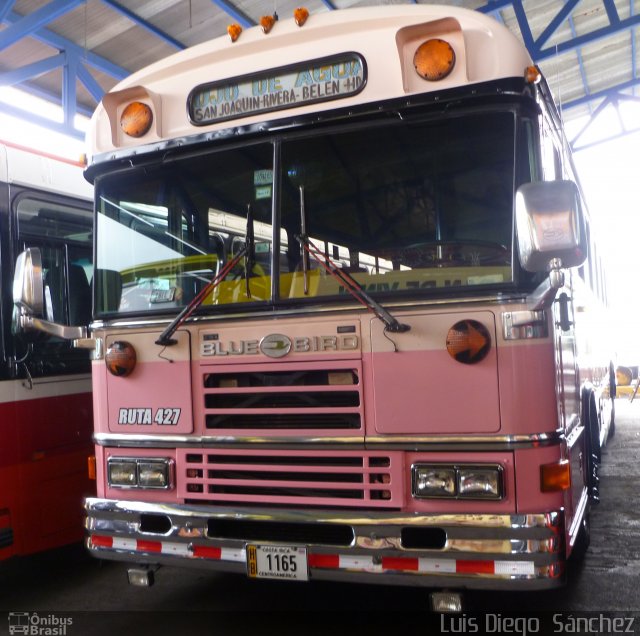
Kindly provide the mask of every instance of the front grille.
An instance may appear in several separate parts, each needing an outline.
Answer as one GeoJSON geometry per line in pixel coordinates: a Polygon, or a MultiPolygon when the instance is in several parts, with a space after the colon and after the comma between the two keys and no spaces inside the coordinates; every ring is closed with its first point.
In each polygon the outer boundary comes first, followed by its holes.
{"type": "Polygon", "coordinates": [[[321,435],[323,431],[352,433],[363,429],[363,405],[360,361],[332,361],[327,368],[318,369],[318,363],[277,363],[277,370],[272,363],[252,366],[250,370],[244,365],[217,367],[213,370],[207,366],[203,367],[202,383],[204,407],[204,424],[207,431],[224,431],[225,435],[235,431],[244,434],[254,431],[264,434],[298,430],[305,433],[313,431],[321,435]]]}
{"type": "Polygon", "coordinates": [[[179,448],[177,462],[180,468],[178,478],[178,496],[194,501],[203,500],[211,503],[226,502],[262,505],[298,505],[396,508],[401,505],[401,461],[399,453],[334,451],[220,450],[208,452],[194,452],[179,448]]]}

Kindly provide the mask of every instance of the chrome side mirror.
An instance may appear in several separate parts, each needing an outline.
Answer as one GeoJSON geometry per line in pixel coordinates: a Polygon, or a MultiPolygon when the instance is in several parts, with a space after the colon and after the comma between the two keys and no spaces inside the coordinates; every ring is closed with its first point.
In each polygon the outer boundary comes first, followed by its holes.
{"type": "Polygon", "coordinates": [[[13,285],[13,301],[17,310],[16,323],[15,327],[25,333],[34,332],[41,332],[52,336],[75,341],[87,338],[87,326],[70,326],[60,325],[41,318],[45,309],[44,298],[44,287],[41,251],[37,248],[29,248],[17,256],[13,285]]]}
{"type": "Polygon", "coordinates": [[[14,274],[13,287],[13,302],[19,309],[21,313],[40,317],[44,311],[44,302],[42,260],[40,249],[36,248],[29,248],[18,255],[14,274]]]}
{"type": "Polygon", "coordinates": [[[516,228],[518,240],[518,251],[521,264],[525,270],[532,272],[550,271],[554,269],[576,267],[583,264],[587,256],[587,245],[585,225],[578,189],[573,181],[552,181],[525,184],[519,187],[516,196],[516,228]]]}

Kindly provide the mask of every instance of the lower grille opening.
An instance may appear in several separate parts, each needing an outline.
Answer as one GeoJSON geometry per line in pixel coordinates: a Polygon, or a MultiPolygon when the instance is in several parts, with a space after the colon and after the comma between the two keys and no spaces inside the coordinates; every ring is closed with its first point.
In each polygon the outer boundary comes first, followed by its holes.
{"type": "Polygon", "coordinates": [[[208,520],[208,537],[219,539],[229,539],[260,542],[260,541],[272,541],[280,543],[320,544],[338,546],[348,546],[352,544],[355,538],[353,529],[349,525],[313,523],[296,523],[257,521],[217,520],[208,520]]]}
{"type": "Polygon", "coordinates": [[[170,518],[166,515],[150,514],[141,514],[140,519],[140,532],[158,534],[166,534],[171,530],[172,526],[170,518]]]}
{"type": "Polygon", "coordinates": [[[422,528],[408,527],[401,530],[401,543],[403,548],[408,549],[441,549],[445,546],[447,538],[446,532],[440,528],[422,528]]]}
{"type": "Polygon", "coordinates": [[[207,492],[211,494],[242,495],[257,497],[275,497],[279,496],[309,498],[318,497],[353,500],[365,500],[365,495],[363,490],[348,489],[330,489],[294,487],[270,487],[219,485],[210,485],[207,492]]]}
{"type": "Polygon", "coordinates": [[[228,414],[224,415],[207,414],[205,420],[206,429],[272,429],[276,430],[297,429],[321,429],[325,430],[338,429],[360,429],[360,414],[333,414],[289,414],[277,413],[273,414],[263,413],[254,415],[249,414],[243,415],[228,414]]]}

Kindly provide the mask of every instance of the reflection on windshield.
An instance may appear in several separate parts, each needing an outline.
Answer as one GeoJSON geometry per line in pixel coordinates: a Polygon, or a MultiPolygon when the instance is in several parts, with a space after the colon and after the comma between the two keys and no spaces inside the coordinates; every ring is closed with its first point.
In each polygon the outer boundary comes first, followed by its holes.
{"type": "Polygon", "coordinates": [[[271,141],[188,157],[112,179],[106,177],[100,182],[97,238],[98,300],[99,313],[176,312],[188,304],[246,244],[247,210],[251,210],[255,246],[205,299],[201,306],[222,308],[239,303],[289,302],[320,297],[341,297],[346,289],[311,261],[304,268],[303,253],[296,237],[304,233],[318,250],[350,275],[371,295],[381,294],[385,302],[395,294],[434,294],[441,288],[498,285],[512,281],[512,211],[514,184],[515,116],[505,111],[419,123],[395,122],[371,128],[281,140],[278,165],[273,165],[274,150],[271,141]],[[274,199],[278,203],[276,232],[272,220],[274,199]]]}

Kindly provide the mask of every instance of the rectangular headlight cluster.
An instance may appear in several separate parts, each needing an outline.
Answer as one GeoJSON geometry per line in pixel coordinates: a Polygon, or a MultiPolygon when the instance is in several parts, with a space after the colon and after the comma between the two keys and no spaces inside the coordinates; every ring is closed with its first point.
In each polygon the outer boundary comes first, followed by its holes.
{"type": "Polygon", "coordinates": [[[497,500],[503,498],[503,468],[499,465],[431,464],[415,464],[412,468],[412,495],[417,498],[437,498],[497,500]]]}
{"type": "Polygon", "coordinates": [[[172,460],[165,458],[119,458],[113,457],[108,459],[108,483],[109,487],[124,488],[157,489],[168,489],[171,485],[171,472],[172,460]]]}

